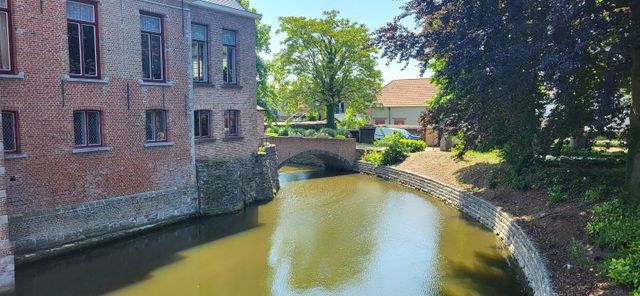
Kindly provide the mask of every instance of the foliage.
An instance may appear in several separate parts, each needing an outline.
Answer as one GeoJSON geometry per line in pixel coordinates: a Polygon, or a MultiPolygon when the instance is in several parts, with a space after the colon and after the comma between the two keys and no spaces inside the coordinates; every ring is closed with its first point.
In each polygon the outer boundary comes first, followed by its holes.
{"type": "Polygon", "coordinates": [[[569,253],[571,261],[579,268],[584,270],[585,269],[589,266],[589,263],[586,256],[585,251],[583,246],[579,241],[572,237],[570,241],[569,249],[569,253]]]}
{"type": "MultiPolygon", "coordinates": [[[[269,81],[272,71],[272,67],[270,62],[262,57],[262,54],[270,54],[271,25],[263,24],[260,19],[256,19],[256,57],[257,79],[257,104],[265,109],[265,119],[270,122],[274,121],[277,113],[274,109],[273,101],[275,96],[275,90],[273,84],[269,81]]],[[[250,0],[239,0],[239,3],[247,10],[253,13],[258,13],[256,9],[251,7],[250,0]]]]}
{"type": "Polygon", "coordinates": [[[375,150],[368,150],[367,152],[366,150],[362,158],[364,161],[375,165],[378,166],[382,165],[383,161],[383,152],[375,150]]]}
{"type": "Polygon", "coordinates": [[[409,152],[408,147],[402,143],[403,139],[402,133],[397,132],[391,133],[393,134],[386,135],[384,139],[376,141],[374,144],[377,146],[385,148],[382,154],[382,165],[393,165],[403,161],[408,156],[409,152]]]}
{"type": "Polygon", "coordinates": [[[408,152],[411,153],[421,152],[425,150],[427,146],[426,143],[422,140],[417,140],[403,139],[400,141],[403,146],[405,146],[408,152]]]}
{"type": "Polygon", "coordinates": [[[336,138],[345,139],[350,137],[351,135],[349,131],[340,129],[333,129],[325,128],[318,130],[311,129],[295,128],[287,126],[278,127],[276,126],[272,126],[267,129],[266,133],[268,136],[293,137],[305,137],[314,138],[318,137],[325,138],[336,138]]]}
{"type": "Polygon", "coordinates": [[[264,146],[260,146],[258,149],[258,153],[261,154],[265,154],[266,152],[266,147],[264,146]]]}
{"type": "Polygon", "coordinates": [[[592,219],[587,226],[588,233],[594,238],[596,243],[602,247],[607,247],[615,251],[619,251],[629,248],[635,242],[640,241],[640,205],[632,202],[621,199],[617,199],[595,206],[592,219]]]}
{"type": "Polygon", "coordinates": [[[631,17],[629,5],[638,1],[609,0],[568,2],[560,0],[477,1],[472,0],[410,0],[403,7],[404,12],[393,21],[377,31],[375,43],[383,48],[383,57],[403,61],[415,59],[422,61],[423,70],[429,67],[435,72],[433,81],[442,89],[422,121],[452,135],[462,130],[464,137],[464,149],[501,147],[508,174],[514,178],[536,163],[536,157],[559,153],[563,139],[583,135],[586,131],[594,135],[620,133],[629,110],[629,100],[624,97],[629,93],[631,57],[631,17]],[[414,21],[417,32],[407,26],[407,19],[414,21]]]}
{"type": "Polygon", "coordinates": [[[278,32],[286,35],[282,43],[285,47],[277,55],[275,62],[274,76],[278,89],[279,102],[290,111],[298,110],[302,104],[315,111],[324,111],[328,128],[336,128],[334,106],[344,101],[349,107],[357,111],[363,111],[372,105],[381,86],[381,72],[376,69],[376,48],[372,46],[368,30],[364,25],[353,22],[347,19],[338,18],[338,11],[323,12],[323,18],[287,17],[281,18],[278,32]]]}
{"type": "Polygon", "coordinates": [[[358,129],[369,124],[369,120],[365,117],[360,114],[358,114],[355,110],[351,108],[347,108],[345,116],[341,119],[338,125],[341,129],[358,129]]]}
{"type": "Polygon", "coordinates": [[[614,282],[628,286],[635,289],[632,295],[640,295],[640,241],[635,241],[630,248],[622,252],[608,261],[608,275],[614,282]]]}

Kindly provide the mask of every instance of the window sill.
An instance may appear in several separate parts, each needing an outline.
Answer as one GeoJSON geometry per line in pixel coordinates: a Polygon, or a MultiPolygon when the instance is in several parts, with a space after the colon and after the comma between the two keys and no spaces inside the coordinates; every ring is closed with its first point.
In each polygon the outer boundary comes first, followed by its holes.
{"type": "Polygon", "coordinates": [[[240,141],[244,140],[244,137],[240,136],[225,136],[223,139],[223,141],[228,142],[236,141],[240,141]]]}
{"type": "Polygon", "coordinates": [[[215,88],[215,85],[213,84],[201,82],[195,82],[193,83],[194,87],[199,88],[199,87],[206,88],[215,88]]]}
{"type": "Polygon", "coordinates": [[[173,146],[176,144],[173,142],[155,142],[153,143],[148,143],[144,144],[144,147],[147,148],[166,147],[173,146]]]}
{"type": "Polygon", "coordinates": [[[110,82],[110,78],[106,77],[101,79],[81,78],[77,77],[72,77],[69,75],[64,75],[64,81],[69,82],[88,83],[104,84],[108,84],[110,82]]]}
{"type": "Polygon", "coordinates": [[[5,153],[4,155],[4,159],[6,160],[23,159],[28,157],[28,154],[26,153],[5,153]]]}
{"type": "Polygon", "coordinates": [[[112,150],[112,147],[88,147],[86,148],[74,148],[73,150],[73,154],[93,153],[102,152],[107,152],[112,150]]]}
{"type": "Polygon", "coordinates": [[[225,84],[221,85],[221,88],[224,89],[240,89],[244,88],[240,85],[234,84],[225,84]]]}
{"type": "Polygon", "coordinates": [[[206,143],[210,143],[218,141],[214,138],[196,138],[195,141],[196,144],[206,143]]]}
{"type": "Polygon", "coordinates": [[[25,73],[24,72],[20,72],[16,74],[0,74],[0,79],[17,79],[21,80],[24,79],[25,75],[25,73]]]}
{"type": "Polygon", "coordinates": [[[155,82],[145,81],[141,79],[139,79],[138,82],[138,84],[142,86],[159,87],[172,87],[176,84],[175,83],[174,81],[160,82],[155,82]]]}

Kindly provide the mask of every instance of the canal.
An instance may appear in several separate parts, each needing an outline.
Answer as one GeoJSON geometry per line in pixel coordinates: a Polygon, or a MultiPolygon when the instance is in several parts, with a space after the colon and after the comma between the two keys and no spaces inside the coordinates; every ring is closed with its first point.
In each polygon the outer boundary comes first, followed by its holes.
{"type": "Polygon", "coordinates": [[[517,269],[493,233],[462,217],[457,211],[422,193],[369,176],[319,171],[307,168],[285,167],[280,174],[282,188],[275,200],[268,204],[249,208],[241,214],[200,219],[171,226],[126,239],[47,260],[19,266],[16,271],[16,294],[21,295],[90,295],[101,294],[126,295],[307,295],[528,295],[526,289],[519,278],[517,269]]]}

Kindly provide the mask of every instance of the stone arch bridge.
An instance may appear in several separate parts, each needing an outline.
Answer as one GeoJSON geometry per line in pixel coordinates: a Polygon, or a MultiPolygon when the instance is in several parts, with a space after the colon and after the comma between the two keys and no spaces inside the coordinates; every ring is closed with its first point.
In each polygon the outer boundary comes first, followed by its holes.
{"type": "Polygon", "coordinates": [[[355,139],[341,139],[319,138],[285,137],[268,137],[268,142],[276,147],[278,169],[293,159],[298,159],[312,157],[323,164],[327,167],[335,168],[345,170],[352,170],[356,160],[356,143],[355,139]]]}

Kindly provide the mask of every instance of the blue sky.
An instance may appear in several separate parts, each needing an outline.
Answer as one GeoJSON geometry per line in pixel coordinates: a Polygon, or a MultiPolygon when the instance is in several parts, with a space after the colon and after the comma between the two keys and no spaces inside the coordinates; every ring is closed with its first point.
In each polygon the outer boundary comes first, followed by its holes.
{"type": "MultiPolygon", "coordinates": [[[[340,12],[340,16],[364,24],[372,31],[391,21],[401,12],[399,8],[404,1],[388,0],[252,0],[250,5],[257,9],[259,13],[263,15],[262,21],[272,26],[272,35],[271,46],[272,52],[277,52],[281,47],[280,43],[283,37],[275,34],[279,24],[279,17],[290,16],[301,16],[315,18],[321,17],[323,11],[336,10],[340,12]]],[[[420,72],[416,62],[412,62],[405,70],[402,70],[404,64],[400,63],[393,63],[386,67],[386,60],[380,59],[378,67],[383,73],[384,81],[386,83],[394,79],[415,78],[420,76],[420,72]]],[[[424,74],[428,77],[428,72],[424,74]]]]}

